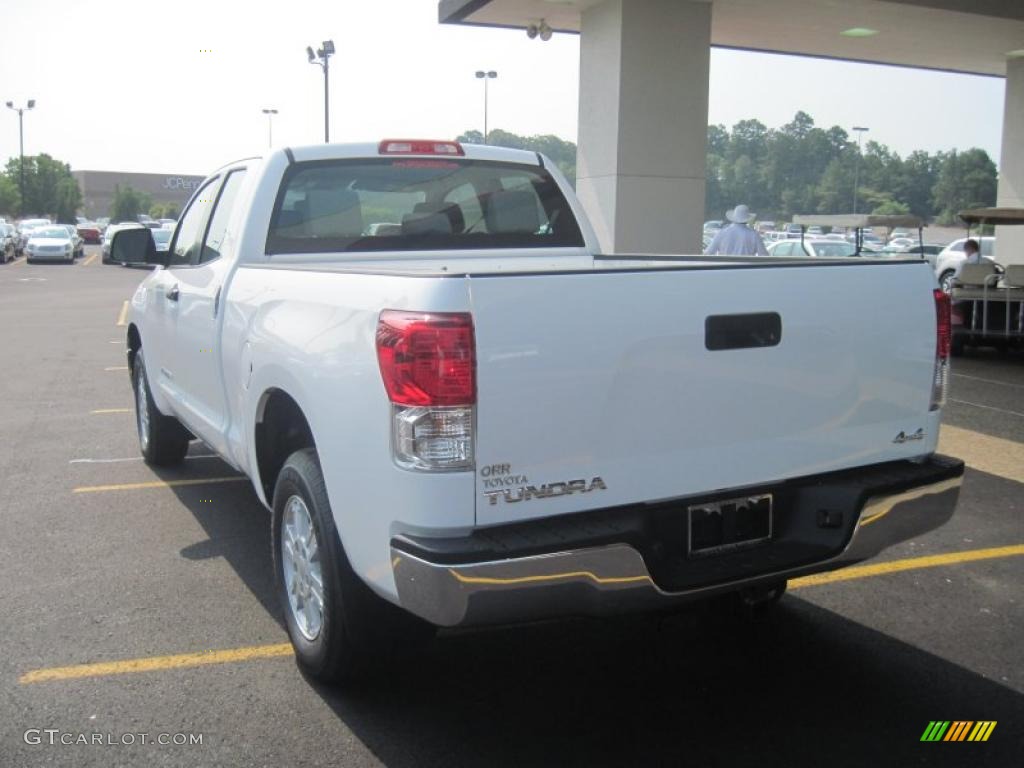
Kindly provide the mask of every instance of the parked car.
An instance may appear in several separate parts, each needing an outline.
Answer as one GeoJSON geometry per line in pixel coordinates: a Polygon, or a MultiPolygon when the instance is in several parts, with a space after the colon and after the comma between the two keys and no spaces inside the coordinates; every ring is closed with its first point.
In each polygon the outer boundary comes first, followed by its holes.
{"type": "Polygon", "coordinates": [[[250,478],[256,495],[270,510],[273,568],[285,623],[300,667],[319,679],[344,680],[388,658],[389,648],[431,636],[434,629],[674,605],[727,591],[766,609],[782,596],[787,578],[851,565],[945,523],[955,511],[964,462],[936,455],[948,361],[949,301],[921,261],[783,264],[738,260],[707,269],[705,258],[605,257],[572,187],[552,161],[534,152],[440,141],[300,146],[225,165],[201,183],[181,217],[172,249],[159,255],[149,229],[121,230],[112,239],[113,259],[161,266],[146,275],[130,300],[125,339],[140,451],[150,465],[180,465],[194,436],[250,478]],[[399,235],[365,236],[369,224],[399,221],[399,235]],[[777,386],[751,387],[768,370],[777,386]]]}
{"type": "Polygon", "coordinates": [[[5,222],[0,224],[0,263],[6,263],[15,259],[19,251],[19,237],[16,229],[11,225],[5,222]]]}
{"type": "Polygon", "coordinates": [[[75,244],[72,235],[67,226],[59,225],[52,225],[37,228],[32,231],[25,248],[28,263],[55,261],[73,264],[75,257],[75,244]]]}
{"type": "Polygon", "coordinates": [[[163,253],[167,252],[174,230],[166,227],[161,227],[156,229],[152,229],[152,234],[157,253],[163,253]]]}
{"type": "Polygon", "coordinates": [[[710,220],[703,223],[703,231],[712,235],[712,236],[723,227],[723,221],[719,220],[710,220]]]}
{"type": "Polygon", "coordinates": [[[81,258],[84,254],[84,239],[78,234],[76,225],[70,224],[61,224],[60,226],[64,227],[68,231],[74,246],[74,258],[81,258]]]}
{"type": "Polygon", "coordinates": [[[900,247],[911,247],[919,242],[916,238],[904,237],[899,237],[897,238],[890,238],[887,247],[891,246],[900,247]]]}
{"type": "Polygon", "coordinates": [[[780,257],[792,257],[809,256],[819,258],[843,258],[855,255],[855,246],[849,243],[821,238],[810,239],[805,238],[802,244],[799,239],[790,238],[773,244],[768,247],[769,255],[780,257]]]}
{"type": "MultiPolygon", "coordinates": [[[[965,259],[964,248],[967,238],[960,238],[950,243],[939,253],[934,262],[934,272],[940,286],[948,294],[952,288],[952,281],[957,268],[965,259]]],[[[984,259],[994,262],[996,240],[995,236],[973,237],[979,242],[981,254],[984,259]]]]}
{"type": "Polygon", "coordinates": [[[86,244],[100,244],[102,241],[102,232],[100,227],[97,223],[88,221],[77,224],[77,232],[86,244]]]}
{"type": "Polygon", "coordinates": [[[910,246],[894,246],[890,244],[881,250],[882,255],[892,256],[907,257],[912,258],[916,256],[922,258],[926,261],[934,268],[935,262],[939,253],[944,249],[944,245],[934,244],[926,244],[920,245],[915,243],[910,246]]]}
{"type": "Polygon", "coordinates": [[[177,219],[167,218],[162,218],[158,220],[161,226],[165,228],[169,228],[173,229],[177,222],[177,219]]]}
{"type": "Polygon", "coordinates": [[[110,258],[110,247],[113,236],[119,231],[126,229],[136,229],[143,228],[143,225],[135,222],[122,222],[124,223],[112,224],[105,229],[101,249],[101,260],[103,264],[109,264],[113,263],[110,258]]]}

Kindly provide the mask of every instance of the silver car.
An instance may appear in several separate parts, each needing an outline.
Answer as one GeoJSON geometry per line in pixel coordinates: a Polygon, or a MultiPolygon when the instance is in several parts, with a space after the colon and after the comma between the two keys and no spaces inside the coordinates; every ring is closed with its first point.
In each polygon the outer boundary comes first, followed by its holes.
{"type": "Polygon", "coordinates": [[[28,263],[48,261],[73,264],[75,256],[75,246],[70,233],[66,227],[57,225],[36,228],[32,231],[25,248],[28,263]]]}

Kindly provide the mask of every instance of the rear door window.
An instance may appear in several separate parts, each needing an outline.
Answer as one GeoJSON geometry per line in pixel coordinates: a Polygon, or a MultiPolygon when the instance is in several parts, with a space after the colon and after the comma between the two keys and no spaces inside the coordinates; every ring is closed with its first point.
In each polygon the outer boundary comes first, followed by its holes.
{"type": "Polygon", "coordinates": [[[296,253],[560,247],[583,247],[583,238],[568,203],[549,173],[540,166],[468,160],[409,158],[373,158],[361,160],[296,163],[287,171],[278,195],[267,238],[267,253],[296,253]]]}

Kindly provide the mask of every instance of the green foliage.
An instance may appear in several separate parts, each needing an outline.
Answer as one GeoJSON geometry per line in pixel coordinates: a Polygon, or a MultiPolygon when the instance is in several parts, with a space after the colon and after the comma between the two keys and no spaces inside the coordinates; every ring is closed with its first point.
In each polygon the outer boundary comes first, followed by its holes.
{"type": "MultiPolygon", "coordinates": [[[[854,184],[859,159],[858,210],[880,213],[911,213],[926,219],[937,217],[941,223],[953,223],[957,212],[968,207],[995,205],[997,168],[981,148],[932,154],[918,150],[903,158],[878,142],[868,141],[861,152],[842,127],[818,128],[810,115],[800,110],[791,121],[776,131],[753,119],[739,121],[730,130],[721,125],[708,125],[705,218],[720,219],[736,203],[746,203],[764,220],[789,220],[793,214],[853,212],[854,184]]],[[[542,152],[556,162],[571,181],[575,182],[576,144],[551,135],[526,137],[497,129],[490,131],[489,144],[542,152]]],[[[455,140],[467,143],[483,143],[484,136],[476,130],[465,132],[455,140]]]]}
{"type": "MultiPolygon", "coordinates": [[[[70,166],[44,153],[37,156],[24,157],[24,196],[19,209],[22,215],[33,215],[54,216],[60,222],[71,223],[75,222],[75,215],[82,203],[81,193],[77,182],[71,174],[70,166]]],[[[4,176],[16,189],[20,189],[21,177],[21,164],[19,158],[12,158],[7,163],[4,176]]]]}
{"type": "Polygon", "coordinates": [[[111,222],[137,221],[140,214],[145,213],[153,207],[152,199],[148,194],[138,191],[127,185],[122,188],[119,184],[115,189],[110,211],[111,222]]]}
{"type": "Polygon", "coordinates": [[[17,184],[5,175],[0,175],[0,214],[5,214],[12,217],[16,215],[20,208],[20,199],[17,184]]]}
{"type": "MultiPolygon", "coordinates": [[[[522,136],[499,129],[489,130],[488,143],[492,145],[540,152],[551,159],[572,184],[575,184],[576,168],[576,144],[553,135],[522,136]]],[[[458,136],[455,140],[464,143],[485,144],[481,131],[469,130],[458,136]]]]}
{"type": "Polygon", "coordinates": [[[180,214],[180,208],[177,204],[168,202],[169,203],[154,203],[149,207],[148,214],[155,219],[177,219],[180,214]]]}

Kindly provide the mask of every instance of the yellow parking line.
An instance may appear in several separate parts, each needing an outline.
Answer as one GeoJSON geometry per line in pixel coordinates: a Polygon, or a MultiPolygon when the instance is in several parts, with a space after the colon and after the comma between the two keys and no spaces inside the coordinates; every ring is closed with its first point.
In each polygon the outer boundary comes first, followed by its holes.
{"type": "Polygon", "coordinates": [[[1024,482],[1024,444],[949,425],[943,425],[940,432],[939,451],[962,459],[972,468],[1018,482],[1024,482]]]}
{"type": "Polygon", "coordinates": [[[136,483],[77,487],[73,489],[73,493],[85,493],[163,488],[243,481],[248,478],[242,476],[221,477],[188,479],[164,481],[152,481],[136,483]]]}
{"type": "Polygon", "coordinates": [[[22,256],[15,260],[13,263],[14,266],[24,265],[27,261],[26,257],[22,256]]]}
{"type": "MultiPolygon", "coordinates": [[[[280,643],[164,656],[160,656],[32,670],[19,677],[19,683],[24,684],[193,667],[205,665],[238,662],[256,659],[292,656],[292,649],[289,643],[280,643]]],[[[948,553],[850,568],[840,571],[814,575],[789,581],[791,589],[814,586],[837,581],[863,578],[902,571],[1004,557],[1024,555],[1024,544],[1003,547],[948,553]]]]}
{"type": "Polygon", "coordinates": [[[34,670],[19,677],[19,683],[27,684],[51,681],[171,669],[177,669],[207,665],[237,662],[255,659],[291,656],[293,652],[289,642],[222,650],[162,656],[34,670]]]}
{"type": "Polygon", "coordinates": [[[129,408],[112,408],[108,409],[98,409],[90,411],[90,414],[94,415],[105,414],[112,414],[131,413],[133,409],[129,408]]]}
{"type": "Polygon", "coordinates": [[[128,300],[125,300],[122,306],[120,313],[116,322],[116,326],[126,326],[127,315],[129,307],[129,303],[128,300]]]}
{"type": "Polygon", "coordinates": [[[81,263],[81,266],[84,267],[91,265],[97,258],[97,254],[94,253],[87,257],[85,261],[81,263]]]}
{"type": "Polygon", "coordinates": [[[861,566],[855,566],[835,571],[811,575],[790,580],[788,588],[793,589],[876,576],[905,571],[971,562],[982,560],[1024,555],[1024,544],[947,553],[942,554],[890,561],[861,566]]]}

